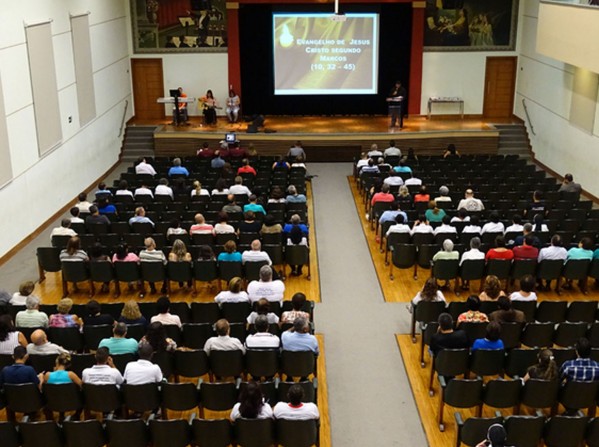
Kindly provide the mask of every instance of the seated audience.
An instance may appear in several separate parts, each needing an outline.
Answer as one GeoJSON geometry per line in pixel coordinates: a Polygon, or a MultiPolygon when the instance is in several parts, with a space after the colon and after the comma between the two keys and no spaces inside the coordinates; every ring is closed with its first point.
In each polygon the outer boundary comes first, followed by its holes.
{"type": "Polygon", "coordinates": [[[40,299],[31,295],[27,297],[25,305],[26,309],[18,312],[15,319],[15,324],[17,327],[40,328],[40,327],[47,328],[49,323],[47,313],[39,311],[40,299]]]}
{"type": "Polygon", "coordinates": [[[73,237],[78,235],[77,234],[74,230],[70,228],[71,224],[71,219],[67,218],[65,218],[61,220],[61,226],[54,228],[51,233],[51,241],[54,236],[69,236],[73,237]]]}
{"type": "Polygon", "coordinates": [[[513,248],[514,260],[525,260],[527,259],[536,261],[539,253],[539,249],[533,246],[534,241],[533,236],[529,233],[524,239],[523,245],[516,246],[513,248]]]}
{"type": "Polygon", "coordinates": [[[390,234],[394,233],[398,233],[411,234],[410,226],[404,223],[407,222],[406,217],[402,214],[398,214],[393,218],[396,223],[390,226],[389,227],[385,235],[388,238],[390,234]]]}
{"type": "Polygon", "coordinates": [[[490,350],[495,350],[504,349],[504,345],[502,340],[500,339],[501,329],[500,322],[492,321],[487,325],[485,338],[478,339],[474,341],[471,351],[473,352],[479,349],[490,350]]]}
{"type": "Polygon", "coordinates": [[[24,281],[19,286],[19,291],[13,294],[10,300],[10,304],[16,306],[20,306],[25,305],[27,297],[31,296],[35,288],[35,284],[31,281],[24,281]]]}
{"type": "Polygon", "coordinates": [[[174,315],[169,312],[170,308],[170,301],[168,297],[162,296],[157,300],[156,305],[158,314],[152,317],[150,321],[152,323],[159,322],[165,325],[175,325],[181,328],[182,324],[179,315],[174,315]]]}
{"type": "Polygon", "coordinates": [[[170,223],[168,230],[167,228],[166,237],[168,238],[172,235],[182,235],[187,234],[187,230],[181,227],[181,223],[179,219],[173,219],[170,223]]]}
{"type": "Polygon", "coordinates": [[[233,408],[230,415],[230,419],[234,421],[240,418],[249,419],[266,419],[273,418],[273,411],[269,404],[265,402],[264,396],[258,383],[251,381],[245,386],[241,390],[239,398],[240,402],[236,403],[233,408]]]}
{"type": "Polygon", "coordinates": [[[106,347],[111,355],[128,354],[136,354],[138,350],[138,343],[135,339],[126,337],[127,333],[127,324],[120,322],[113,327],[113,337],[102,339],[99,344],[99,347],[106,347]]]}
{"type": "Polygon", "coordinates": [[[135,173],[138,174],[145,174],[149,175],[154,176],[157,174],[153,166],[149,163],[148,163],[146,158],[141,156],[138,160],[138,162],[135,167],[135,173]]]}
{"type": "Polygon", "coordinates": [[[133,192],[128,189],[129,187],[128,182],[125,180],[120,180],[118,190],[116,191],[115,196],[127,196],[133,198],[133,192]]]}
{"type": "Polygon", "coordinates": [[[215,324],[215,331],[217,335],[216,337],[212,337],[207,340],[204,346],[204,350],[208,356],[212,350],[225,351],[239,350],[245,353],[245,348],[238,338],[230,337],[230,327],[229,322],[225,319],[219,319],[215,324]]]}
{"type": "Polygon", "coordinates": [[[78,195],[78,202],[74,205],[83,213],[90,213],[90,207],[94,204],[87,200],[87,195],[84,191],[78,195]]]}
{"type": "Polygon", "coordinates": [[[181,239],[176,239],[173,243],[173,245],[168,257],[168,261],[175,262],[192,262],[192,256],[187,250],[185,243],[181,239]]]}
{"type": "Polygon", "coordinates": [[[576,350],[577,358],[563,363],[559,371],[560,380],[564,382],[572,381],[591,382],[599,381],[599,363],[591,359],[592,348],[588,339],[583,337],[576,342],[576,350]]]}
{"type": "Polygon", "coordinates": [[[254,167],[251,166],[249,160],[245,157],[242,161],[242,165],[238,168],[237,173],[237,175],[244,174],[251,174],[255,177],[257,173],[254,167]]]}
{"type": "Polygon", "coordinates": [[[163,196],[170,197],[171,200],[175,199],[174,198],[174,194],[172,189],[169,185],[168,179],[164,178],[161,178],[158,183],[158,184],[155,189],[154,193],[157,199],[159,196],[163,196]]]}
{"type": "Polygon", "coordinates": [[[58,355],[55,362],[55,366],[53,371],[44,373],[43,382],[47,384],[54,384],[58,385],[63,384],[74,383],[81,388],[82,384],[82,381],[76,373],[68,370],[71,368],[71,355],[67,352],[58,355]]]}
{"type": "Polygon", "coordinates": [[[428,222],[441,223],[446,215],[445,210],[437,207],[435,200],[430,200],[428,206],[430,208],[425,211],[425,216],[428,222]]]}
{"type": "Polygon", "coordinates": [[[229,193],[235,195],[240,194],[238,195],[244,194],[248,196],[248,197],[252,194],[250,190],[247,186],[243,185],[243,179],[240,175],[236,176],[234,180],[234,184],[229,188],[229,193]]]}
{"type": "Polygon", "coordinates": [[[465,192],[465,198],[460,201],[457,207],[459,209],[463,208],[470,212],[482,211],[485,209],[483,204],[480,199],[474,197],[474,193],[472,189],[467,189],[465,192]]]}
{"type": "Polygon", "coordinates": [[[61,262],[82,261],[89,261],[88,255],[85,251],[80,248],[80,238],[75,236],[71,237],[67,243],[66,248],[61,251],[59,258],[61,262]]]}
{"type": "Polygon", "coordinates": [[[585,237],[580,240],[577,247],[570,248],[567,252],[566,262],[572,260],[593,260],[593,244],[591,238],[585,237]]]}
{"type": "Polygon", "coordinates": [[[412,307],[416,306],[419,302],[423,301],[430,302],[442,302],[446,303],[446,300],[442,292],[439,290],[436,278],[431,276],[425,282],[422,290],[417,293],[415,297],[411,300],[412,307]]]}
{"type": "Polygon", "coordinates": [[[445,239],[442,245],[442,249],[433,256],[432,261],[435,262],[441,260],[459,260],[459,252],[456,250],[454,250],[454,242],[450,239],[445,239]]]}
{"type": "Polygon", "coordinates": [[[562,245],[562,240],[560,235],[554,235],[551,239],[551,245],[547,247],[541,248],[537,260],[539,263],[545,260],[558,260],[565,261],[567,257],[567,251],[562,245]]]}
{"type": "Polygon", "coordinates": [[[432,227],[429,223],[425,216],[425,215],[420,214],[422,215],[419,215],[417,220],[415,221],[411,231],[412,235],[419,233],[431,234],[435,233],[432,227]]]}
{"type": "Polygon", "coordinates": [[[511,260],[514,258],[514,254],[512,250],[508,248],[506,248],[504,236],[498,235],[495,239],[495,248],[492,248],[487,251],[485,258],[487,261],[493,259],[507,260],[511,260]]]}
{"type": "Polygon", "coordinates": [[[266,298],[262,298],[257,301],[256,310],[250,313],[246,320],[249,325],[254,324],[257,317],[261,315],[266,316],[269,324],[279,324],[279,317],[274,313],[270,311],[270,303],[266,298]]]}
{"type": "Polygon", "coordinates": [[[401,209],[401,202],[395,202],[390,210],[385,210],[381,215],[379,219],[379,224],[383,224],[385,222],[391,222],[391,221],[395,222],[398,215],[402,215],[404,219],[402,223],[407,222],[408,218],[407,214],[401,209]]]}
{"type": "Polygon", "coordinates": [[[476,447],[511,447],[506,444],[507,440],[507,434],[505,428],[500,424],[493,424],[488,428],[486,439],[479,443],[476,447]]]}
{"type": "Polygon", "coordinates": [[[78,207],[74,206],[69,211],[69,212],[71,216],[70,220],[71,224],[76,223],[81,223],[81,224],[85,223],[84,218],[83,220],[80,216],[81,211],[78,207]]]}
{"type": "Polygon", "coordinates": [[[242,257],[242,263],[245,264],[248,262],[256,262],[267,261],[268,265],[272,265],[272,262],[267,252],[261,250],[261,243],[259,239],[257,239],[251,242],[251,250],[247,250],[243,252],[242,257]]]}
{"type": "Polygon", "coordinates": [[[441,222],[442,222],[440,226],[436,227],[433,232],[434,235],[441,234],[456,234],[457,236],[457,231],[456,227],[451,225],[451,219],[449,215],[445,215],[442,220],[441,222]]]}
{"type": "Polygon", "coordinates": [[[477,323],[481,322],[485,323],[489,321],[488,316],[484,313],[480,311],[481,306],[481,302],[480,298],[476,295],[470,295],[466,301],[468,311],[462,313],[458,316],[457,323],[458,328],[461,323],[477,323]]]}
{"type": "Polygon", "coordinates": [[[256,333],[248,335],[245,342],[246,349],[278,349],[280,346],[280,341],[279,337],[273,334],[269,333],[269,319],[267,315],[258,315],[253,323],[256,331],[256,333]]]}
{"type": "Polygon", "coordinates": [[[513,292],[510,296],[511,301],[537,301],[537,296],[534,290],[535,288],[535,278],[531,275],[524,275],[520,280],[520,290],[513,292]]]}
{"type": "Polygon", "coordinates": [[[479,237],[473,237],[470,241],[470,250],[465,251],[462,255],[460,261],[460,265],[462,265],[464,261],[471,260],[485,260],[485,254],[480,249],[481,245],[481,241],[479,237]]]}
{"type": "Polygon", "coordinates": [[[304,293],[298,292],[293,295],[291,300],[292,306],[292,310],[283,312],[280,319],[280,324],[293,324],[296,318],[301,317],[310,320],[310,314],[302,310],[304,308],[306,301],[306,297],[304,293]]]}
{"type": "Polygon", "coordinates": [[[200,213],[198,213],[194,216],[195,224],[190,227],[189,233],[190,235],[197,234],[214,234],[214,229],[213,225],[206,223],[204,216],[200,213]]]}
{"type": "Polygon", "coordinates": [[[145,329],[148,324],[147,319],[142,314],[139,308],[139,306],[135,300],[130,300],[125,302],[119,318],[117,322],[124,323],[127,325],[142,325],[145,329]]]}
{"type": "Polygon", "coordinates": [[[253,303],[261,298],[265,298],[269,301],[276,301],[281,302],[283,299],[285,288],[284,283],[280,280],[272,280],[273,272],[271,266],[265,265],[260,268],[259,274],[260,278],[259,281],[254,280],[249,283],[247,290],[250,301],[253,303]]]}
{"type": "Polygon", "coordinates": [[[32,383],[36,385],[40,385],[42,376],[42,372],[38,375],[34,369],[34,368],[26,364],[28,357],[27,351],[25,347],[19,345],[14,348],[12,354],[14,364],[4,367],[0,372],[0,388],[6,384],[23,384],[32,383]]]}
{"type": "Polygon", "coordinates": [[[189,171],[186,168],[182,166],[180,158],[174,158],[173,161],[173,166],[169,169],[168,174],[169,177],[172,177],[174,175],[182,175],[186,177],[190,176],[189,175],[189,171]]]}
{"type": "Polygon", "coordinates": [[[462,229],[462,233],[472,234],[472,233],[476,234],[480,236],[481,234],[482,229],[480,225],[480,220],[478,216],[474,215],[475,216],[471,216],[469,221],[467,225],[462,229]]]}
{"type": "Polygon", "coordinates": [[[574,182],[572,174],[568,173],[564,175],[564,179],[558,190],[559,192],[574,193],[579,197],[582,190],[582,186],[578,183],[574,182]]]}
{"type": "Polygon", "coordinates": [[[318,356],[319,350],[318,341],[314,335],[310,334],[310,327],[308,319],[301,317],[297,317],[293,323],[293,327],[281,334],[282,349],[288,351],[311,351],[318,356]]]}
{"type": "Polygon", "coordinates": [[[293,214],[290,219],[290,223],[285,224],[284,228],[283,229],[283,233],[289,234],[294,227],[299,227],[304,235],[308,237],[309,231],[307,225],[301,222],[301,217],[297,214],[293,214]]]}
{"type": "Polygon", "coordinates": [[[510,298],[506,296],[500,296],[497,300],[498,310],[492,312],[489,316],[489,321],[495,321],[499,323],[508,323],[515,322],[524,323],[526,320],[523,312],[519,310],[514,309],[511,302],[510,298]]]}
{"type": "Polygon", "coordinates": [[[209,191],[206,189],[202,188],[202,184],[197,180],[195,180],[192,184],[192,188],[190,194],[190,195],[193,199],[194,195],[196,197],[205,196],[209,197],[210,195],[209,191]]]}
{"type": "Polygon", "coordinates": [[[253,214],[261,213],[263,216],[266,215],[266,211],[262,205],[257,203],[258,197],[254,194],[253,194],[249,196],[249,201],[248,203],[244,205],[243,210],[244,213],[251,212],[255,213],[253,214]]]}
{"type": "Polygon", "coordinates": [[[283,229],[280,223],[276,222],[275,218],[272,214],[267,214],[264,219],[261,229],[260,234],[273,234],[282,233],[283,229]]]}
{"type": "Polygon", "coordinates": [[[244,214],[244,221],[240,222],[238,226],[237,233],[238,234],[242,233],[257,234],[259,233],[262,227],[262,222],[256,220],[256,217],[253,211],[246,211],[244,214]]]}
{"type": "Polygon", "coordinates": [[[299,420],[319,419],[320,415],[316,404],[309,402],[303,402],[304,398],[304,391],[301,385],[295,384],[290,387],[287,396],[288,402],[278,402],[273,409],[273,414],[276,419],[299,420]]]}
{"type": "Polygon", "coordinates": [[[306,203],[307,199],[305,195],[303,194],[299,194],[296,187],[293,185],[289,185],[288,189],[287,190],[288,194],[286,198],[287,203],[306,203]]]}
{"type": "Polygon", "coordinates": [[[443,313],[439,315],[438,320],[439,326],[436,334],[431,337],[430,344],[431,353],[435,356],[441,351],[445,349],[461,349],[468,348],[470,345],[466,333],[462,330],[454,330],[453,325],[453,319],[449,313],[443,313]]]}
{"type": "Polygon", "coordinates": [[[500,220],[499,214],[496,212],[492,212],[489,217],[489,222],[483,225],[481,231],[481,235],[487,233],[504,233],[505,229],[504,225],[500,220]]]}
{"type": "Polygon", "coordinates": [[[162,382],[163,376],[160,366],[151,362],[152,357],[154,353],[154,348],[148,343],[144,342],[139,345],[138,353],[139,359],[136,361],[127,363],[123,376],[125,381],[129,385],[139,385],[162,382]]]}
{"type": "Polygon", "coordinates": [[[228,240],[223,247],[224,250],[219,254],[217,258],[218,262],[242,262],[242,255],[237,250],[236,243],[232,240],[228,240]]]}
{"type": "Polygon", "coordinates": [[[505,294],[501,288],[501,284],[497,276],[493,275],[487,275],[483,283],[482,291],[479,295],[480,301],[496,301],[500,296],[504,296],[505,294]]]}
{"type": "Polygon", "coordinates": [[[154,352],[158,352],[173,351],[177,349],[177,343],[167,336],[165,326],[160,321],[156,321],[149,324],[146,334],[139,342],[139,346],[145,343],[149,344],[152,348],[154,352]]]}
{"type": "Polygon", "coordinates": [[[0,316],[0,355],[12,355],[15,347],[20,346],[26,347],[28,343],[26,337],[21,332],[16,330],[10,315],[6,314],[0,316]]]}
{"type": "Polygon", "coordinates": [[[83,320],[75,314],[70,314],[73,304],[73,300],[69,298],[62,298],[57,305],[57,313],[53,314],[49,316],[49,327],[78,327],[83,325],[83,320]]]}
{"type": "Polygon", "coordinates": [[[153,228],[155,226],[153,221],[147,217],[146,216],[146,212],[144,208],[140,206],[135,209],[135,216],[131,217],[129,220],[129,224],[131,225],[134,223],[148,223],[152,225],[153,228]]]}
{"type": "Polygon", "coordinates": [[[106,225],[110,225],[110,220],[105,215],[101,215],[97,206],[92,204],[89,209],[90,215],[86,217],[85,221],[86,225],[102,224],[106,225]]]}
{"type": "Polygon", "coordinates": [[[373,205],[378,202],[392,202],[396,199],[395,198],[391,192],[390,194],[390,186],[387,184],[383,184],[381,188],[381,191],[374,194],[373,195],[371,199],[371,205],[373,205]]]}
{"type": "Polygon", "coordinates": [[[235,233],[235,228],[231,225],[227,223],[229,219],[228,214],[224,211],[218,212],[218,220],[214,228],[214,234],[231,234],[235,233]]]}
{"type": "Polygon", "coordinates": [[[242,290],[243,280],[239,277],[234,277],[228,282],[228,291],[222,291],[214,297],[214,301],[220,304],[223,303],[228,303],[249,302],[249,298],[247,292],[242,290]]]}
{"type": "Polygon", "coordinates": [[[115,366],[107,348],[103,347],[99,347],[95,354],[96,364],[90,368],[83,369],[82,378],[83,383],[87,383],[97,385],[120,385],[125,381],[119,371],[115,366]]]}
{"type": "Polygon", "coordinates": [[[447,186],[443,185],[439,188],[439,197],[438,197],[434,199],[437,204],[441,203],[445,203],[449,205],[450,209],[452,204],[452,200],[449,194],[449,189],[447,186]]]}
{"type": "Polygon", "coordinates": [[[107,325],[114,325],[114,318],[109,314],[101,313],[101,307],[99,303],[95,300],[90,300],[86,305],[87,315],[83,317],[84,325],[90,326],[107,325]]]}
{"type": "Polygon", "coordinates": [[[63,348],[55,343],[49,342],[46,334],[43,329],[38,329],[33,331],[31,335],[31,342],[27,346],[27,352],[30,356],[31,354],[38,355],[46,355],[59,354],[69,352],[63,348]]]}
{"type": "Polygon", "coordinates": [[[529,367],[525,376],[523,379],[526,381],[529,379],[553,380],[557,380],[559,376],[559,370],[554,358],[553,353],[550,349],[544,349],[539,352],[538,357],[538,363],[529,367]]]}
{"type": "Polygon", "coordinates": [[[146,196],[150,197],[150,199],[154,200],[154,195],[152,191],[148,186],[146,182],[142,182],[140,187],[136,188],[134,192],[134,197],[136,201],[140,200],[142,196],[146,196]]]}

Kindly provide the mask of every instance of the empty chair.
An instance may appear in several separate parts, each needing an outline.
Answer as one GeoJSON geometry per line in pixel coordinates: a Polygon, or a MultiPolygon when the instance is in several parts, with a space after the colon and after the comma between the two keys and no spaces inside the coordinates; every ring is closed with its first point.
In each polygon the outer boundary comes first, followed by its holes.
{"type": "Polygon", "coordinates": [[[215,411],[223,411],[232,409],[237,402],[238,396],[238,387],[236,383],[227,382],[225,383],[211,383],[201,381],[199,385],[199,393],[200,415],[202,418],[204,409],[215,411]]]}
{"type": "Polygon", "coordinates": [[[83,402],[81,390],[75,383],[55,384],[45,383],[43,387],[44,398],[46,399],[46,408],[51,411],[59,413],[62,421],[65,412],[79,412],[83,407],[83,402]]]}
{"type": "Polygon", "coordinates": [[[533,379],[527,380],[523,387],[520,401],[521,405],[536,409],[549,408],[553,407],[555,404],[558,396],[559,388],[559,384],[558,380],[549,380],[533,379]]]}
{"type": "Polygon", "coordinates": [[[433,381],[435,372],[440,376],[444,376],[453,377],[465,374],[469,368],[469,349],[443,349],[434,357],[431,367],[429,386],[429,394],[433,396],[433,381]]]}
{"type": "Polygon", "coordinates": [[[223,419],[207,420],[194,418],[192,422],[192,439],[193,445],[217,447],[228,447],[232,442],[232,427],[230,421],[227,419],[223,419]]]}
{"type": "Polygon", "coordinates": [[[240,377],[244,369],[244,353],[240,350],[223,351],[221,350],[211,350],[209,356],[210,368],[213,374],[218,377],[240,377]]]}
{"type": "Polygon", "coordinates": [[[404,269],[411,268],[415,266],[416,258],[417,256],[416,245],[412,244],[398,244],[394,245],[391,245],[390,248],[392,254],[390,266],[389,276],[390,280],[394,280],[393,269],[395,267],[400,269],[404,269]]]}
{"type": "Polygon", "coordinates": [[[221,318],[220,312],[220,308],[218,304],[214,302],[207,303],[191,302],[191,314],[193,323],[208,323],[212,324],[221,318]]]}
{"type": "Polygon", "coordinates": [[[176,350],[174,354],[175,375],[179,376],[188,377],[200,377],[209,372],[209,362],[206,354],[202,348],[191,350],[176,350]]]}
{"type": "Polygon", "coordinates": [[[112,447],[147,447],[149,440],[149,432],[146,423],[141,419],[131,419],[127,420],[119,419],[109,419],[105,421],[108,444],[112,447]]]}
{"type": "Polygon", "coordinates": [[[179,419],[173,420],[158,420],[151,418],[149,421],[149,425],[152,441],[152,445],[155,447],[185,447],[189,444],[190,438],[190,427],[186,420],[179,419]]]}
{"type": "Polygon", "coordinates": [[[489,407],[502,409],[510,407],[516,409],[520,401],[520,394],[522,386],[521,380],[505,380],[499,377],[498,379],[490,380],[484,387],[482,398],[483,405],[489,406],[489,407]]]}
{"type": "Polygon", "coordinates": [[[131,411],[135,413],[154,412],[160,407],[160,394],[157,383],[147,383],[149,384],[137,385],[124,384],[120,386],[126,410],[131,411]]]}
{"type": "MultiPolygon", "coordinates": [[[[479,407],[482,401],[481,399],[483,384],[482,379],[469,380],[471,379],[459,379],[455,378],[447,381],[442,374],[439,378],[440,389],[439,398],[439,408],[438,419],[439,429],[442,433],[445,428],[443,417],[444,404],[447,404],[453,407],[462,408],[466,408],[479,407]]],[[[480,410],[478,414],[480,417],[480,410]]]]}
{"type": "Polygon", "coordinates": [[[268,378],[275,376],[279,369],[279,354],[278,350],[270,349],[247,349],[245,356],[246,367],[247,373],[257,380],[263,377],[268,378]]]}
{"type": "Polygon", "coordinates": [[[162,406],[165,410],[180,411],[188,411],[192,410],[198,406],[198,391],[196,385],[189,382],[183,383],[161,383],[161,398],[162,406]]]}
{"type": "Polygon", "coordinates": [[[113,329],[112,325],[103,325],[93,326],[85,325],[83,328],[83,335],[85,346],[90,350],[96,350],[101,340],[107,338],[111,338],[113,334],[113,329]]]}
{"type": "Polygon", "coordinates": [[[568,303],[567,301],[543,301],[538,303],[537,307],[537,311],[535,317],[537,321],[542,322],[547,322],[560,323],[566,320],[566,315],[567,311],[568,303]]]}
{"type": "Polygon", "coordinates": [[[293,351],[283,350],[281,353],[281,373],[286,375],[288,377],[307,377],[312,374],[316,375],[316,360],[317,356],[311,351],[293,351]]]}
{"type": "Polygon", "coordinates": [[[536,364],[537,362],[540,349],[537,348],[529,349],[514,348],[509,351],[506,358],[504,372],[510,377],[525,377],[529,367],[536,364]]]}
{"type": "Polygon", "coordinates": [[[89,291],[90,296],[93,295],[93,285],[90,276],[87,262],[80,262],[68,261],[61,264],[62,275],[63,297],[67,297],[69,293],[68,288],[68,283],[71,282],[75,284],[86,281],[89,283],[90,293],[89,291]]]}
{"type": "Polygon", "coordinates": [[[596,397],[599,386],[599,382],[596,381],[592,382],[585,382],[573,380],[568,380],[561,388],[559,394],[559,403],[569,410],[579,410],[589,408],[591,413],[594,413],[596,404],[596,397]]]}
{"type": "Polygon", "coordinates": [[[45,280],[45,272],[57,272],[61,270],[61,263],[59,257],[60,253],[60,249],[56,247],[38,247],[36,250],[36,255],[38,264],[39,280],[40,283],[45,280]]]}
{"type": "Polygon", "coordinates": [[[595,322],[595,316],[597,309],[597,301],[573,301],[569,304],[566,316],[566,321],[573,322],[585,322],[590,324],[595,322]]]}
{"type": "Polygon", "coordinates": [[[23,384],[4,384],[4,396],[6,403],[7,410],[10,414],[9,419],[14,419],[14,413],[35,413],[44,407],[44,403],[43,398],[37,385],[32,383],[25,383],[23,384]]]}
{"type": "Polygon", "coordinates": [[[271,419],[250,419],[238,418],[234,425],[234,430],[236,442],[243,447],[260,447],[269,446],[274,443],[274,421],[271,419]]]}
{"type": "Polygon", "coordinates": [[[74,421],[63,421],[63,432],[66,442],[66,447],[76,446],[103,447],[106,443],[106,437],[102,423],[98,420],[74,421]]]}
{"type": "MultiPolygon", "coordinates": [[[[594,418],[589,421],[586,432],[585,439],[586,444],[590,447],[599,447],[599,418],[594,418]]],[[[0,424],[0,431],[2,426],[0,424]]]]}
{"type": "Polygon", "coordinates": [[[284,447],[310,447],[314,445],[319,446],[319,421],[314,419],[306,420],[291,420],[279,419],[276,421],[277,443],[284,447]]]}
{"type": "Polygon", "coordinates": [[[574,346],[578,340],[586,335],[587,329],[587,323],[581,322],[576,323],[568,322],[563,322],[558,325],[557,329],[554,334],[554,343],[559,346],[566,347],[574,346]]]}
{"type": "Polygon", "coordinates": [[[211,323],[190,323],[182,325],[182,337],[184,346],[191,349],[203,349],[206,341],[213,336],[213,331],[211,323]]]}
{"type": "Polygon", "coordinates": [[[87,383],[83,383],[83,392],[86,412],[91,411],[105,413],[112,413],[121,409],[121,395],[116,385],[96,385],[87,383]]]}
{"type": "Polygon", "coordinates": [[[57,423],[53,421],[42,421],[38,422],[23,422],[19,424],[19,431],[21,435],[22,442],[21,447],[38,447],[42,445],[46,447],[63,447],[64,442],[61,430],[57,423]]]}
{"type": "Polygon", "coordinates": [[[584,438],[586,428],[589,418],[587,417],[557,415],[548,419],[544,428],[544,442],[547,447],[576,447],[580,446],[584,438]]]}
{"type": "Polygon", "coordinates": [[[542,348],[552,346],[553,342],[554,324],[550,322],[534,322],[527,324],[522,332],[521,341],[525,346],[542,348]]]}
{"type": "Polygon", "coordinates": [[[19,436],[15,426],[12,422],[8,422],[2,421],[0,424],[0,438],[2,441],[3,447],[20,447],[19,436]]]}
{"type": "Polygon", "coordinates": [[[478,376],[486,376],[499,374],[503,371],[503,367],[505,356],[505,351],[502,349],[478,349],[471,353],[470,366],[470,370],[478,376]]]}
{"type": "Polygon", "coordinates": [[[507,433],[507,445],[514,445],[520,447],[538,447],[538,446],[543,435],[543,430],[545,422],[545,416],[531,416],[513,415],[507,417],[504,422],[504,427],[507,433]]]}

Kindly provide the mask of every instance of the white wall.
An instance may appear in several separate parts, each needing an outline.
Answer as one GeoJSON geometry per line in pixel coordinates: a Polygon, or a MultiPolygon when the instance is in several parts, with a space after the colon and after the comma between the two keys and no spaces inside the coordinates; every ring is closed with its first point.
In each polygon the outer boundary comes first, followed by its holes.
{"type": "Polygon", "coordinates": [[[539,0],[526,0],[521,39],[521,50],[515,106],[515,114],[521,118],[527,119],[521,100],[525,100],[536,136],[532,134],[529,125],[529,135],[535,157],[550,168],[562,175],[570,171],[577,181],[581,183],[586,190],[599,197],[599,183],[596,173],[599,166],[599,105],[595,110],[595,123],[592,133],[586,132],[570,124],[569,120],[574,80],[575,67],[539,54],[535,51],[538,20],[539,0]]]}
{"type": "MultiPolygon", "coordinates": [[[[2,6],[2,25],[0,29],[0,76],[2,80],[13,176],[13,180],[0,189],[0,200],[5,218],[0,220],[0,256],[5,254],[71,200],[118,160],[121,143],[118,134],[126,100],[131,101],[125,5],[121,0],[56,0],[49,2],[22,0],[18,2],[4,2],[2,6]],[[24,25],[44,21],[51,19],[63,139],[60,145],[41,159],[38,154],[24,25]],[[70,14],[78,14],[90,11],[90,31],[94,76],[97,117],[83,128],[79,127],[70,26],[70,14]],[[19,221],[11,220],[8,216],[14,216],[19,221]]],[[[127,113],[127,119],[131,116],[131,105],[127,113]]]]}
{"type": "MultiPolygon", "coordinates": [[[[152,54],[134,54],[133,49],[130,15],[130,9],[127,7],[128,44],[130,53],[132,58],[143,58],[162,59],[163,63],[164,97],[168,95],[169,89],[182,87],[188,96],[198,98],[205,95],[207,90],[211,89],[220,106],[223,106],[228,95],[229,88],[228,77],[228,56],[226,52],[221,53],[163,54],[158,53],[152,54]]],[[[188,105],[188,115],[201,115],[201,110],[198,110],[197,102],[188,105]]],[[[165,112],[167,117],[171,115],[172,106],[165,104],[165,112]]],[[[224,110],[218,110],[217,114],[224,115],[224,110]]]]}

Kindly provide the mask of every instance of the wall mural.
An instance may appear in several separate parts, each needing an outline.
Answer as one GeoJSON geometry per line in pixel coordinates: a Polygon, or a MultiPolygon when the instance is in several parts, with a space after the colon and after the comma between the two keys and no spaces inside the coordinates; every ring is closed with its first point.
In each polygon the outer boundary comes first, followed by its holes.
{"type": "Polygon", "coordinates": [[[518,0],[426,0],[424,47],[425,51],[499,51],[514,50],[517,25],[518,0]]]}
{"type": "Polygon", "coordinates": [[[135,53],[186,52],[227,52],[227,37],[226,0],[130,0],[134,48],[135,53]]]}

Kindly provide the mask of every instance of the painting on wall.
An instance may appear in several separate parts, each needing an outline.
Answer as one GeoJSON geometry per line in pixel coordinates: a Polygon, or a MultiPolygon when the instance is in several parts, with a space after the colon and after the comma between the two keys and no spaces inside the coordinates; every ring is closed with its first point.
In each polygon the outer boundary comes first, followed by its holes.
{"type": "Polygon", "coordinates": [[[517,26],[518,0],[426,0],[424,47],[425,51],[503,51],[514,50],[517,26]]]}
{"type": "Polygon", "coordinates": [[[135,53],[152,53],[173,52],[177,53],[196,52],[227,52],[227,33],[226,0],[130,0],[134,48],[135,53]]]}

